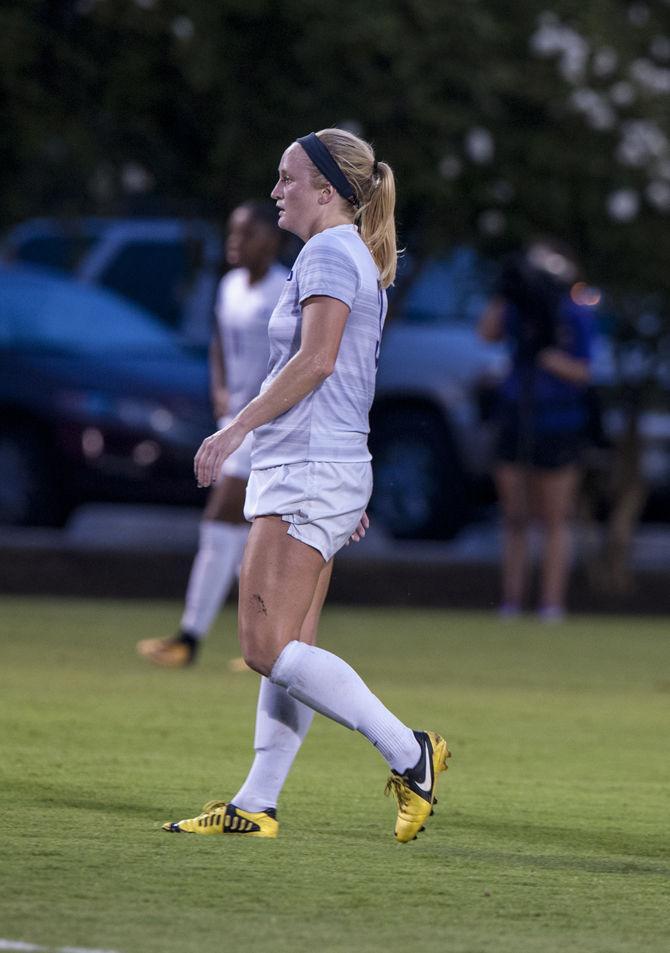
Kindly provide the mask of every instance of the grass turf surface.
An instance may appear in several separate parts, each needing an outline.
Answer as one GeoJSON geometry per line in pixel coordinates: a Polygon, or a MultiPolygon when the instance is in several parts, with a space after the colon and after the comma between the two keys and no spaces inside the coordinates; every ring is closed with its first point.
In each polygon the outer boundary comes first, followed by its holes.
{"type": "Polygon", "coordinates": [[[402,846],[393,841],[394,805],[382,796],[387,767],[363,738],[317,716],[279,803],[280,835],[276,841],[171,836],[160,832],[161,821],[194,815],[206,799],[233,795],[250,760],[257,676],[229,674],[225,660],[234,654],[233,613],[227,609],[196,667],[186,671],[153,670],[133,654],[136,639],[172,632],[180,610],[178,603],[4,599],[0,604],[3,635],[0,663],[2,858],[0,866],[0,936],[50,947],[75,946],[135,953],[407,951],[466,953],[653,953],[668,950],[670,773],[667,743],[670,642],[668,619],[575,618],[562,625],[540,627],[534,620],[503,624],[488,615],[326,608],[320,643],[348,659],[388,705],[410,725],[443,731],[455,755],[439,784],[437,812],[418,841],[402,846]]]}

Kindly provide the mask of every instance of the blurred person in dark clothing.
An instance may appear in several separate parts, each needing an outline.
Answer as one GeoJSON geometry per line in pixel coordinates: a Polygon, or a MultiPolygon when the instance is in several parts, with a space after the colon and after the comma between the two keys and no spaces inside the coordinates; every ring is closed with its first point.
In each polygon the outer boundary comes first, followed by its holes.
{"type": "Polygon", "coordinates": [[[573,300],[570,291],[579,274],[573,254],[552,241],[539,241],[505,259],[496,291],[480,322],[479,332],[486,341],[505,341],[510,351],[511,367],[497,394],[498,441],[494,476],[503,518],[502,598],[501,617],[515,617],[521,610],[526,593],[529,563],[529,530],[533,519],[539,523],[543,537],[539,614],[542,621],[559,621],[563,618],[572,547],[572,521],[580,479],[582,454],[588,442],[589,407],[587,394],[590,375],[593,318],[589,309],[573,300]]]}

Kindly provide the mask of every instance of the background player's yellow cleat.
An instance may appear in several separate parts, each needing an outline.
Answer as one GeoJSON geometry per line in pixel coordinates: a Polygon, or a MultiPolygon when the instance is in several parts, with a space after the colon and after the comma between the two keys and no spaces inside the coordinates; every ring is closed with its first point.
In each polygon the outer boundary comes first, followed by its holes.
{"type": "Polygon", "coordinates": [[[392,794],[398,805],[395,835],[399,842],[407,842],[416,838],[428,817],[433,813],[432,807],[435,800],[435,791],[439,773],[447,770],[447,759],[451,756],[445,740],[433,731],[414,732],[423,752],[415,768],[401,775],[393,771],[387,782],[385,794],[392,794]]]}
{"type": "Polygon", "coordinates": [[[139,641],[136,646],[138,654],[152,663],[161,667],[185,667],[193,663],[194,653],[191,647],[184,642],[173,638],[154,638],[139,641]]]}
{"type": "Polygon", "coordinates": [[[164,831],[176,833],[193,833],[202,835],[239,834],[254,837],[276,838],[279,828],[275,810],[270,808],[262,812],[247,812],[232,804],[220,801],[211,801],[204,805],[202,813],[195,818],[174,822],[167,822],[161,826],[164,831]]]}

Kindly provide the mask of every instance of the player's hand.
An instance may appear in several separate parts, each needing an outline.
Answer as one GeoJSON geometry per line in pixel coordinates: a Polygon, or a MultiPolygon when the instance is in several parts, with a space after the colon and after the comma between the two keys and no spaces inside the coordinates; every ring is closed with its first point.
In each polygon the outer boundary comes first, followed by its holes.
{"type": "Polygon", "coordinates": [[[346,545],[349,545],[350,542],[360,542],[365,535],[370,524],[367,512],[364,512],[356,529],[352,534],[346,545]]]}
{"type": "Polygon", "coordinates": [[[222,464],[242,443],[246,434],[239,424],[234,421],[204,440],[196,454],[194,461],[194,470],[198,486],[207,487],[215,483],[219,476],[222,464]]]}

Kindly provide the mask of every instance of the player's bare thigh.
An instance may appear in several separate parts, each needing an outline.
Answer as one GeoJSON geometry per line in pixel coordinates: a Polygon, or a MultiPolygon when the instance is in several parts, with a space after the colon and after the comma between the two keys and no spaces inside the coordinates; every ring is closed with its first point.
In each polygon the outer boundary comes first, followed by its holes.
{"type": "Polygon", "coordinates": [[[579,467],[573,463],[555,470],[543,470],[537,469],[533,471],[531,487],[531,494],[535,515],[546,526],[560,525],[568,521],[573,516],[580,474],[579,467]]]}
{"type": "Polygon", "coordinates": [[[529,495],[529,469],[516,464],[502,463],[496,467],[495,474],[496,489],[505,520],[510,525],[520,528],[526,525],[530,516],[529,495]]]}
{"type": "Polygon", "coordinates": [[[243,512],[247,480],[226,474],[215,483],[208,497],[203,516],[205,520],[218,521],[236,524],[245,523],[243,512]]]}
{"type": "Polygon", "coordinates": [[[316,549],[288,535],[288,524],[278,516],[262,516],[254,519],[246,547],[240,577],[238,615],[238,625],[241,648],[247,664],[261,674],[268,676],[276,659],[288,642],[299,638],[303,632],[315,635],[318,618],[330,577],[330,565],[316,549]]]}

